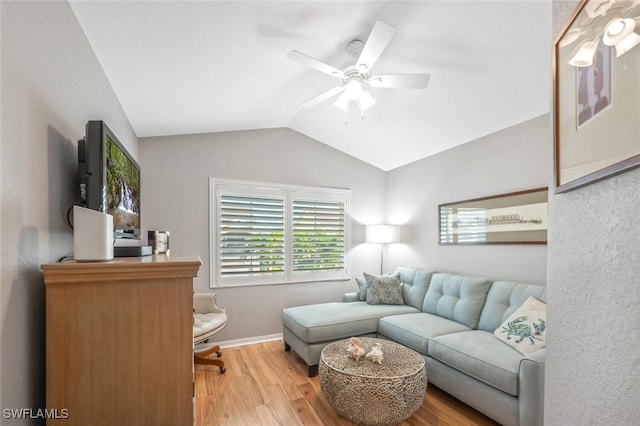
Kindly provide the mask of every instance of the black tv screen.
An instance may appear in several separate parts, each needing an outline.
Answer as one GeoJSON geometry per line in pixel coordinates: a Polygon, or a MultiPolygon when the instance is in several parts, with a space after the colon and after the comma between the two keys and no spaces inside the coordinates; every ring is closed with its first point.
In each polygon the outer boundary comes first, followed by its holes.
{"type": "Polygon", "coordinates": [[[78,148],[80,186],[82,206],[112,215],[114,226],[114,238],[140,238],[140,168],[138,164],[103,121],[88,121],[86,128],[85,139],[80,141],[78,148]]]}

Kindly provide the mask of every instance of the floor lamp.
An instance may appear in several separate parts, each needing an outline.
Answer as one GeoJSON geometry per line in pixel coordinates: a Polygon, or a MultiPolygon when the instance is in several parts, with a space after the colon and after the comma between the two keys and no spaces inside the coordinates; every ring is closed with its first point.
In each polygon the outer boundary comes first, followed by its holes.
{"type": "Polygon", "coordinates": [[[385,224],[381,225],[366,225],[366,232],[365,241],[368,243],[376,243],[380,244],[380,274],[383,274],[383,253],[385,244],[394,243],[398,243],[400,240],[400,229],[399,225],[392,225],[385,224]]]}

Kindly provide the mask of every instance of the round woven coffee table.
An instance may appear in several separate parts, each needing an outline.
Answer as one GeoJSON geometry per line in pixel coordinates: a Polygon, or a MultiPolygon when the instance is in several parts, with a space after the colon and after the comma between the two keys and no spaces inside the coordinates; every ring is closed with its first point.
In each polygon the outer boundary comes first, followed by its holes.
{"type": "Polygon", "coordinates": [[[351,344],[348,339],[331,343],[322,350],[319,366],[319,378],[322,391],[336,411],[344,417],[357,424],[369,426],[380,425],[394,425],[410,417],[423,403],[427,386],[427,378],[424,359],[417,352],[394,342],[373,338],[360,338],[367,354],[376,343],[380,343],[384,357],[380,365],[363,356],[358,362],[348,356],[347,349],[351,344]]]}

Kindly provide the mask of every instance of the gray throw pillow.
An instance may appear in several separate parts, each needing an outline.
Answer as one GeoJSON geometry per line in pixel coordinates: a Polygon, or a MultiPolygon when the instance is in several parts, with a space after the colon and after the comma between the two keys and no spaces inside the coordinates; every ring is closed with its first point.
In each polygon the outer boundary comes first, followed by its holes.
{"type": "Polygon", "coordinates": [[[367,285],[366,303],[374,305],[378,304],[397,305],[404,304],[400,277],[399,273],[391,275],[373,275],[364,273],[365,280],[367,285]]]}
{"type": "Polygon", "coordinates": [[[358,292],[359,300],[362,301],[366,301],[367,289],[367,284],[365,279],[361,277],[356,277],[355,280],[358,287],[358,292]]]}

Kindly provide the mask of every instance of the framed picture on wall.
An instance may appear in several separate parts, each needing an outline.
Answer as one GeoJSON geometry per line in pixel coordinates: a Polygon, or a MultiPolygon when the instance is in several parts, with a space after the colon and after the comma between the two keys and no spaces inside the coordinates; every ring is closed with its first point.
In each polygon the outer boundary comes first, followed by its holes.
{"type": "Polygon", "coordinates": [[[559,193],[577,188],[636,167],[640,165],[640,70],[640,36],[636,32],[636,21],[640,19],[640,3],[635,1],[617,2],[604,2],[596,0],[583,0],[579,5],[554,42],[553,58],[554,96],[554,154],[555,192],[559,193]]]}
{"type": "Polygon", "coordinates": [[[439,244],[444,245],[497,244],[547,244],[548,215],[547,211],[548,203],[548,187],[491,196],[439,205],[439,244]]]}

